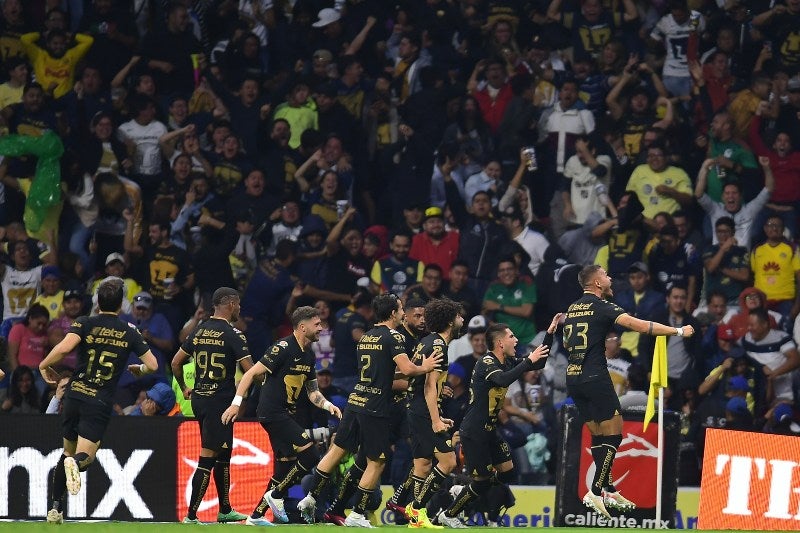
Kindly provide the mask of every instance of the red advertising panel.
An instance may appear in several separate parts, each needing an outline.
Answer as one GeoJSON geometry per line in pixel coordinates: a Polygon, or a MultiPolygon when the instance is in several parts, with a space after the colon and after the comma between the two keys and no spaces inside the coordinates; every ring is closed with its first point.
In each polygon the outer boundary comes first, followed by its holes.
{"type": "Polygon", "coordinates": [[[782,530],[797,530],[800,526],[800,442],[797,437],[711,429],[707,429],[706,436],[701,487],[698,524],[700,529],[782,530]]]}
{"type": "MultiPolygon", "coordinates": [[[[612,481],[617,489],[641,509],[656,508],[657,439],[658,424],[651,423],[646,432],[642,432],[643,423],[639,421],[624,421],[622,434],[623,439],[614,460],[612,474],[612,481]]],[[[584,425],[581,436],[580,474],[578,480],[578,494],[582,497],[590,488],[595,471],[595,467],[591,453],[591,434],[584,425]]]]}
{"type": "MultiPolygon", "coordinates": [[[[234,426],[234,438],[230,468],[230,501],[233,508],[246,514],[250,513],[259,501],[273,472],[273,454],[267,433],[257,422],[236,422],[234,426]]],[[[179,425],[177,440],[177,502],[176,509],[178,521],[186,516],[189,500],[191,496],[191,480],[196,467],[201,447],[198,422],[188,421],[179,425]]],[[[200,521],[215,522],[219,508],[217,490],[212,478],[198,513],[200,521]]],[[[271,512],[267,517],[271,519],[271,512]]]]}

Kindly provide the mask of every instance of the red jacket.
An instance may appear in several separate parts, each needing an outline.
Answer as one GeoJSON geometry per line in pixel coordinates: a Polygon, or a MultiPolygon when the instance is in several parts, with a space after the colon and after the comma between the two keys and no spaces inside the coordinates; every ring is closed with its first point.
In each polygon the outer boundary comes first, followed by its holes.
{"type": "Polygon", "coordinates": [[[480,90],[474,91],[472,95],[477,100],[483,117],[489,127],[492,134],[497,134],[507,106],[513,96],[510,83],[506,82],[497,94],[494,101],[489,94],[488,86],[480,90]]]}
{"type": "Polygon", "coordinates": [[[452,264],[458,256],[459,248],[459,235],[457,232],[447,231],[441,242],[437,245],[432,242],[430,237],[424,232],[419,233],[413,237],[411,249],[409,255],[412,259],[420,261],[427,265],[435,263],[442,268],[443,279],[449,280],[449,272],[452,264]]]}
{"type": "Polygon", "coordinates": [[[780,157],[775,151],[764,144],[760,134],[761,116],[754,115],[750,125],[749,134],[749,141],[756,155],[769,157],[772,171],[775,181],[775,186],[769,201],[784,203],[794,202],[800,200],[800,152],[794,151],[785,157],[780,157]]]}

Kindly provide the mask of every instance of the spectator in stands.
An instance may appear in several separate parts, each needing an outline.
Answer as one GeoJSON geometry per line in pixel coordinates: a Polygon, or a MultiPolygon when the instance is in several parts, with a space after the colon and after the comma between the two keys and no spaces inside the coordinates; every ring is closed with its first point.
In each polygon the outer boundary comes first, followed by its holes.
{"type": "Polygon", "coordinates": [[[649,36],[650,44],[663,49],[667,52],[663,67],[662,76],[665,87],[674,97],[686,97],[691,93],[692,82],[688,66],[689,42],[696,51],[698,37],[705,31],[706,23],[705,19],[700,12],[689,9],[686,0],[670,0],[668,5],[669,11],[656,24],[649,36]]]}
{"type": "MultiPolygon", "coordinates": [[[[783,218],[785,227],[788,228],[791,237],[797,236],[797,212],[796,205],[800,198],[800,189],[797,185],[800,181],[800,152],[794,150],[792,140],[788,132],[781,130],[777,130],[771,148],[767,147],[761,136],[762,115],[765,111],[766,104],[761,104],[758,108],[750,126],[748,140],[754,152],[759,158],[759,163],[773,174],[774,186],[769,202],[766,207],[783,218]],[[768,164],[762,163],[762,157],[768,158],[768,164]]],[[[755,228],[760,228],[768,212],[764,209],[755,223],[755,228]]]]}
{"type": "Polygon", "coordinates": [[[621,339],[617,332],[611,331],[606,335],[605,342],[605,353],[606,361],[610,376],[616,392],[618,396],[622,396],[628,389],[628,371],[632,363],[624,357],[623,354],[630,356],[630,353],[621,348],[621,339]]]}
{"type": "Polygon", "coordinates": [[[145,394],[144,400],[133,409],[128,415],[133,416],[182,416],[180,405],[176,402],[176,393],[166,383],[158,382],[153,385],[145,394]]]}
{"type": "Polygon", "coordinates": [[[423,231],[413,236],[411,249],[408,256],[425,264],[436,264],[440,266],[445,274],[449,276],[452,264],[457,259],[459,251],[459,237],[458,233],[446,230],[442,209],[436,206],[425,209],[424,214],[423,231]]]}
{"type": "MultiPolygon", "coordinates": [[[[65,286],[62,299],[63,313],[58,317],[51,320],[48,329],[48,345],[52,347],[58,344],[66,335],[73,322],[83,314],[85,303],[85,295],[83,287],[79,283],[72,282],[65,286]]],[[[65,367],[71,370],[75,370],[77,363],[77,349],[64,357],[60,364],[65,367]]]]}
{"type": "Polygon", "coordinates": [[[401,232],[396,232],[391,236],[389,245],[391,253],[386,258],[380,259],[374,263],[370,277],[374,290],[379,293],[392,293],[398,296],[402,296],[406,289],[412,284],[421,282],[423,277],[424,264],[420,261],[408,258],[408,253],[411,246],[411,235],[401,232]]]}
{"type": "Polygon", "coordinates": [[[724,185],[731,182],[740,182],[745,199],[751,199],[758,193],[760,181],[752,175],[757,166],[753,153],[737,141],[735,135],[733,117],[726,111],[721,111],[714,116],[709,133],[710,141],[709,157],[713,160],[713,164],[709,165],[707,194],[716,202],[721,202],[724,185]]]}
{"type": "Polygon", "coordinates": [[[522,211],[515,207],[510,207],[502,212],[501,219],[506,227],[509,237],[515,242],[520,245],[527,254],[529,258],[527,266],[533,276],[537,274],[541,265],[544,261],[544,256],[550,244],[550,243],[544,235],[525,224],[525,219],[522,211]]]}
{"type": "Polygon", "coordinates": [[[469,274],[468,265],[463,260],[456,260],[451,265],[449,274],[449,281],[446,281],[444,289],[442,291],[442,295],[462,305],[464,316],[471,316],[479,310],[479,300],[473,289],[468,284],[469,274]]]}
{"type": "MultiPolygon", "coordinates": [[[[630,315],[643,320],[655,320],[655,316],[664,308],[664,293],[653,290],[650,286],[649,269],[644,262],[639,261],[632,264],[628,269],[628,276],[629,288],[618,292],[614,297],[614,302],[625,310],[630,315]]],[[[639,355],[638,348],[640,337],[638,333],[630,331],[619,331],[621,347],[628,350],[634,356],[639,355]]]]}
{"type": "Polygon", "coordinates": [[[698,262],[699,258],[695,256],[689,257],[684,248],[680,246],[677,228],[673,225],[665,225],[658,233],[658,243],[651,251],[648,257],[648,270],[653,273],[653,289],[666,294],[670,284],[681,284],[686,287],[688,293],[686,311],[691,312],[696,306],[696,296],[700,271],[698,262]]]}
{"type": "Polygon", "coordinates": [[[33,72],[38,82],[44,87],[47,94],[56,99],[62,97],[72,89],[77,65],[82,58],[86,55],[94,40],[91,36],[78,33],[69,37],[63,29],[55,29],[47,32],[45,39],[45,47],[41,48],[38,42],[41,34],[37,32],[28,33],[20,37],[20,41],[33,67],[33,72]],[[74,39],[75,44],[68,48],[74,39]]]}
{"type": "Polygon", "coordinates": [[[572,44],[576,53],[597,57],[601,52],[603,47],[613,36],[621,31],[622,27],[638,19],[638,13],[634,3],[629,0],[623,2],[624,12],[616,11],[612,13],[605,10],[602,2],[595,0],[585,0],[571,9],[562,9],[562,0],[551,0],[546,13],[549,20],[559,22],[572,32],[572,44]]]}
{"type": "Polygon", "coordinates": [[[520,280],[518,267],[512,258],[506,257],[499,260],[497,270],[497,280],[488,286],[482,305],[482,314],[488,316],[493,315],[495,322],[506,323],[519,340],[520,352],[528,350],[528,345],[533,339],[537,332],[533,319],[533,311],[537,300],[536,291],[536,286],[532,283],[520,280]]]}
{"type": "Polygon", "coordinates": [[[12,327],[7,338],[8,357],[9,367],[12,371],[22,365],[34,370],[35,385],[40,395],[46,390],[46,384],[38,371],[38,365],[48,353],[48,344],[47,329],[49,322],[49,314],[46,308],[38,304],[32,304],[23,319],[12,327]]]}
{"type": "Polygon", "coordinates": [[[141,187],[143,196],[146,202],[150,202],[154,198],[162,177],[162,154],[159,141],[167,132],[166,126],[156,119],[156,104],[150,97],[139,95],[132,99],[131,107],[132,119],[119,126],[117,136],[128,148],[128,154],[134,162],[130,177],[141,187]]]}
{"type": "Polygon", "coordinates": [[[487,324],[486,319],[481,315],[477,315],[472,318],[468,324],[467,334],[456,340],[461,341],[454,347],[452,342],[448,349],[448,359],[462,367],[465,372],[465,378],[468,384],[470,382],[476,362],[487,353],[486,339],[485,335],[487,324]],[[463,350],[462,348],[466,343],[467,349],[463,350]],[[453,356],[449,353],[452,349],[453,356]],[[463,352],[467,352],[462,355],[459,355],[463,352]]]}
{"type": "Polygon", "coordinates": [[[0,412],[14,414],[39,414],[41,411],[40,400],[40,394],[34,386],[34,374],[31,368],[24,365],[15,368],[11,374],[10,383],[8,389],[0,389],[7,394],[0,405],[0,412]]]}
{"type": "Polygon", "coordinates": [[[359,363],[355,345],[370,327],[373,317],[372,304],[372,296],[366,292],[361,292],[355,297],[352,305],[353,309],[346,309],[342,314],[337,316],[333,331],[334,344],[336,348],[336,356],[333,363],[332,369],[334,376],[334,385],[340,388],[349,394],[359,379],[358,370],[359,363]]]}
{"type": "Polygon", "coordinates": [[[566,161],[563,174],[564,178],[561,188],[561,193],[563,205],[563,216],[565,223],[583,224],[590,213],[594,212],[605,214],[607,205],[611,205],[611,214],[616,216],[616,210],[608,197],[608,187],[610,183],[611,159],[606,155],[598,154],[594,143],[587,135],[578,138],[575,142],[575,154],[566,161]]]}
{"type": "Polygon", "coordinates": [[[404,301],[414,298],[421,300],[426,303],[435,298],[442,296],[442,285],[443,273],[441,268],[435,264],[427,264],[424,269],[421,282],[410,286],[404,293],[402,297],[404,301]]]}
{"type": "Polygon", "coordinates": [[[35,299],[33,303],[41,305],[48,310],[50,321],[58,318],[63,312],[62,304],[63,292],[61,285],[61,273],[57,266],[46,265],[42,269],[42,288],[41,292],[35,299]]]}
{"type": "Polygon", "coordinates": [[[752,253],[750,265],[754,276],[753,286],[761,291],[766,295],[767,307],[776,311],[785,317],[795,318],[800,311],[800,291],[797,284],[800,279],[800,258],[795,250],[784,238],[784,227],[782,218],[777,215],[772,215],[767,219],[764,229],[767,239],[764,243],[754,248],[752,253]]]}
{"type": "Polygon", "coordinates": [[[24,57],[10,57],[4,63],[4,69],[8,75],[8,80],[0,86],[0,110],[10,105],[20,103],[22,100],[23,90],[29,79],[30,73],[27,61],[24,57]]]}
{"type": "Polygon", "coordinates": [[[790,336],[783,331],[772,329],[769,324],[769,316],[765,309],[756,309],[749,311],[748,332],[742,340],[742,345],[750,362],[755,366],[756,385],[755,389],[756,413],[761,414],[776,401],[794,402],[793,382],[793,371],[800,366],[800,355],[794,342],[790,336]]]}
{"type": "Polygon", "coordinates": [[[159,364],[159,370],[151,375],[157,380],[162,380],[166,382],[165,370],[174,351],[174,335],[166,318],[160,313],[155,312],[153,298],[149,293],[142,291],[134,296],[132,313],[120,315],[122,319],[134,324],[150,347],[159,364]]]}
{"type": "MultiPolygon", "coordinates": [[[[683,402],[684,391],[695,389],[698,385],[702,375],[703,367],[703,359],[700,335],[686,338],[676,337],[668,339],[667,346],[669,357],[668,380],[671,393],[668,403],[671,409],[681,409],[683,402]]],[[[653,320],[679,327],[685,325],[691,325],[696,331],[700,331],[700,327],[695,318],[687,312],[688,293],[686,287],[676,283],[671,285],[666,293],[667,308],[654,314],[653,320]]],[[[638,349],[640,358],[645,358],[642,362],[646,368],[651,368],[650,360],[654,352],[655,336],[641,336],[638,349]]]]}
{"type": "Polygon", "coordinates": [[[665,147],[659,144],[653,144],[647,148],[647,163],[636,167],[629,179],[626,189],[635,193],[644,208],[643,214],[645,218],[651,219],[659,212],[673,213],[681,208],[688,208],[691,203],[691,182],[683,168],[669,165],[665,147]]]}
{"type": "Polygon", "coordinates": [[[751,278],[750,265],[750,257],[746,248],[738,245],[734,236],[735,226],[734,220],[727,216],[722,216],[715,221],[715,234],[717,243],[710,246],[702,255],[704,273],[703,277],[705,282],[704,290],[707,295],[717,292],[721,292],[728,303],[735,304],[743,290],[750,285],[751,278]]]}

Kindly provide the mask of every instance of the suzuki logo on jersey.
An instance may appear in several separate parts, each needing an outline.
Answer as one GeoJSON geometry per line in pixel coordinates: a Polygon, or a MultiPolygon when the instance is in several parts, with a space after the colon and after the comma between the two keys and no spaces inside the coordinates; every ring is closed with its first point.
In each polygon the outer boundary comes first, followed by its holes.
{"type": "MultiPolygon", "coordinates": [[[[642,435],[642,422],[625,421],[622,433],[623,439],[617,451],[613,465],[612,480],[614,486],[634,502],[640,508],[654,508],[656,503],[657,429],[657,425],[653,425],[642,435]]],[[[582,434],[579,483],[581,483],[578,493],[583,494],[590,489],[595,471],[595,467],[591,453],[591,435],[585,427],[582,434]]]]}
{"type": "MultiPolygon", "coordinates": [[[[234,435],[230,465],[230,490],[229,497],[231,505],[234,509],[249,509],[259,501],[274,470],[274,461],[272,449],[267,434],[259,424],[254,422],[237,422],[234,426],[234,435]]],[[[201,446],[199,427],[196,422],[183,422],[178,429],[177,458],[177,490],[178,498],[175,518],[180,519],[186,516],[192,489],[191,485],[192,477],[196,469],[201,446]]],[[[198,518],[202,521],[216,522],[219,500],[216,484],[210,483],[198,510],[198,518]]]]}
{"type": "MultiPolygon", "coordinates": [[[[77,495],[68,497],[67,509],[69,518],[109,519],[120,504],[127,507],[134,519],[152,519],[153,515],[134,484],[154,450],[146,449],[133,450],[128,460],[121,464],[111,449],[101,449],[97,451],[96,462],[88,472],[82,473],[82,491],[77,495]],[[91,481],[102,472],[107,476],[110,485],[102,498],[96,506],[90,510],[87,504],[87,494],[91,481]]],[[[0,478],[0,495],[10,495],[9,479],[13,469],[21,468],[25,470],[29,481],[28,504],[28,513],[30,517],[44,517],[48,510],[47,488],[51,472],[57,464],[62,452],[59,448],[45,455],[35,448],[27,447],[16,448],[12,451],[7,447],[0,447],[0,472],[8,473],[0,478]]],[[[9,516],[9,498],[0,497],[0,516],[9,516]]]]}

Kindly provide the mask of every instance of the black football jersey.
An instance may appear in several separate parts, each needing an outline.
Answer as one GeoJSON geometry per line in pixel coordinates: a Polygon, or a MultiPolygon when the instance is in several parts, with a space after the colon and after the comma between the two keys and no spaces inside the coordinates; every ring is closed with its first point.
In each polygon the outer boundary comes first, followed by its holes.
{"type": "MultiPolygon", "coordinates": [[[[406,354],[410,357],[420,339],[404,324],[399,326],[397,331],[405,337],[406,354]]],[[[410,389],[400,391],[393,391],[393,396],[392,401],[398,403],[406,403],[408,399],[408,394],[410,393],[410,389]]],[[[404,377],[402,375],[396,372],[395,379],[404,377]]]]}
{"type": "Polygon", "coordinates": [[[359,368],[359,379],[348,399],[348,405],[352,411],[366,413],[378,416],[388,416],[394,376],[396,365],[394,360],[398,355],[406,354],[405,338],[400,332],[383,325],[371,329],[363,335],[357,344],[357,353],[359,368]]]}
{"type": "Polygon", "coordinates": [[[495,373],[509,371],[518,364],[527,364],[524,360],[520,362],[513,358],[508,358],[502,363],[493,352],[489,352],[476,361],[470,385],[470,394],[468,407],[461,425],[461,432],[465,434],[471,433],[475,434],[482,431],[491,431],[496,429],[499,411],[503,408],[507,387],[498,386],[487,379],[495,373]]]}
{"type": "Polygon", "coordinates": [[[605,355],[605,340],[607,333],[611,330],[619,316],[627,312],[615,304],[604,300],[590,293],[584,293],[582,297],[568,307],[563,328],[563,345],[569,353],[567,372],[567,380],[582,382],[608,376],[608,370],[605,355]]]}
{"type": "Polygon", "coordinates": [[[235,392],[235,376],[238,362],[250,355],[245,336],[242,332],[223,319],[212,317],[197,327],[184,342],[181,349],[192,357],[195,363],[195,381],[193,393],[205,397],[217,394],[233,396],[235,392]]]}
{"type": "Polygon", "coordinates": [[[92,317],[83,316],[76,318],[70,326],[67,332],[77,334],[81,339],[78,349],[78,363],[68,390],[68,396],[84,399],[89,398],[105,404],[111,404],[120,378],[127,366],[128,356],[132,352],[141,358],[150,348],[134,325],[121,320],[117,315],[103,313],[92,317]]]}
{"type": "Polygon", "coordinates": [[[316,379],[315,366],[316,357],[310,343],[304,351],[293,334],[279,340],[271,346],[259,362],[265,366],[268,372],[265,383],[261,388],[260,398],[257,410],[258,417],[267,420],[273,417],[284,417],[288,414],[294,414],[298,398],[305,393],[305,383],[316,379]]]}
{"type": "MultiPolygon", "coordinates": [[[[441,414],[441,395],[443,387],[446,382],[448,373],[447,344],[439,333],[432,333],[421,340],[414,349],[412,361],[419,366],[425,358],[439,354],[443,354],[443,358],[435,370],[439,372],[437,382],[437,402],[441,414]]],[[[411,377],[409,392],[410,398],[410,411],[416,415],[430,419],[430,415],[425,398],[424,391],[427,374],[411,377]]]]}

